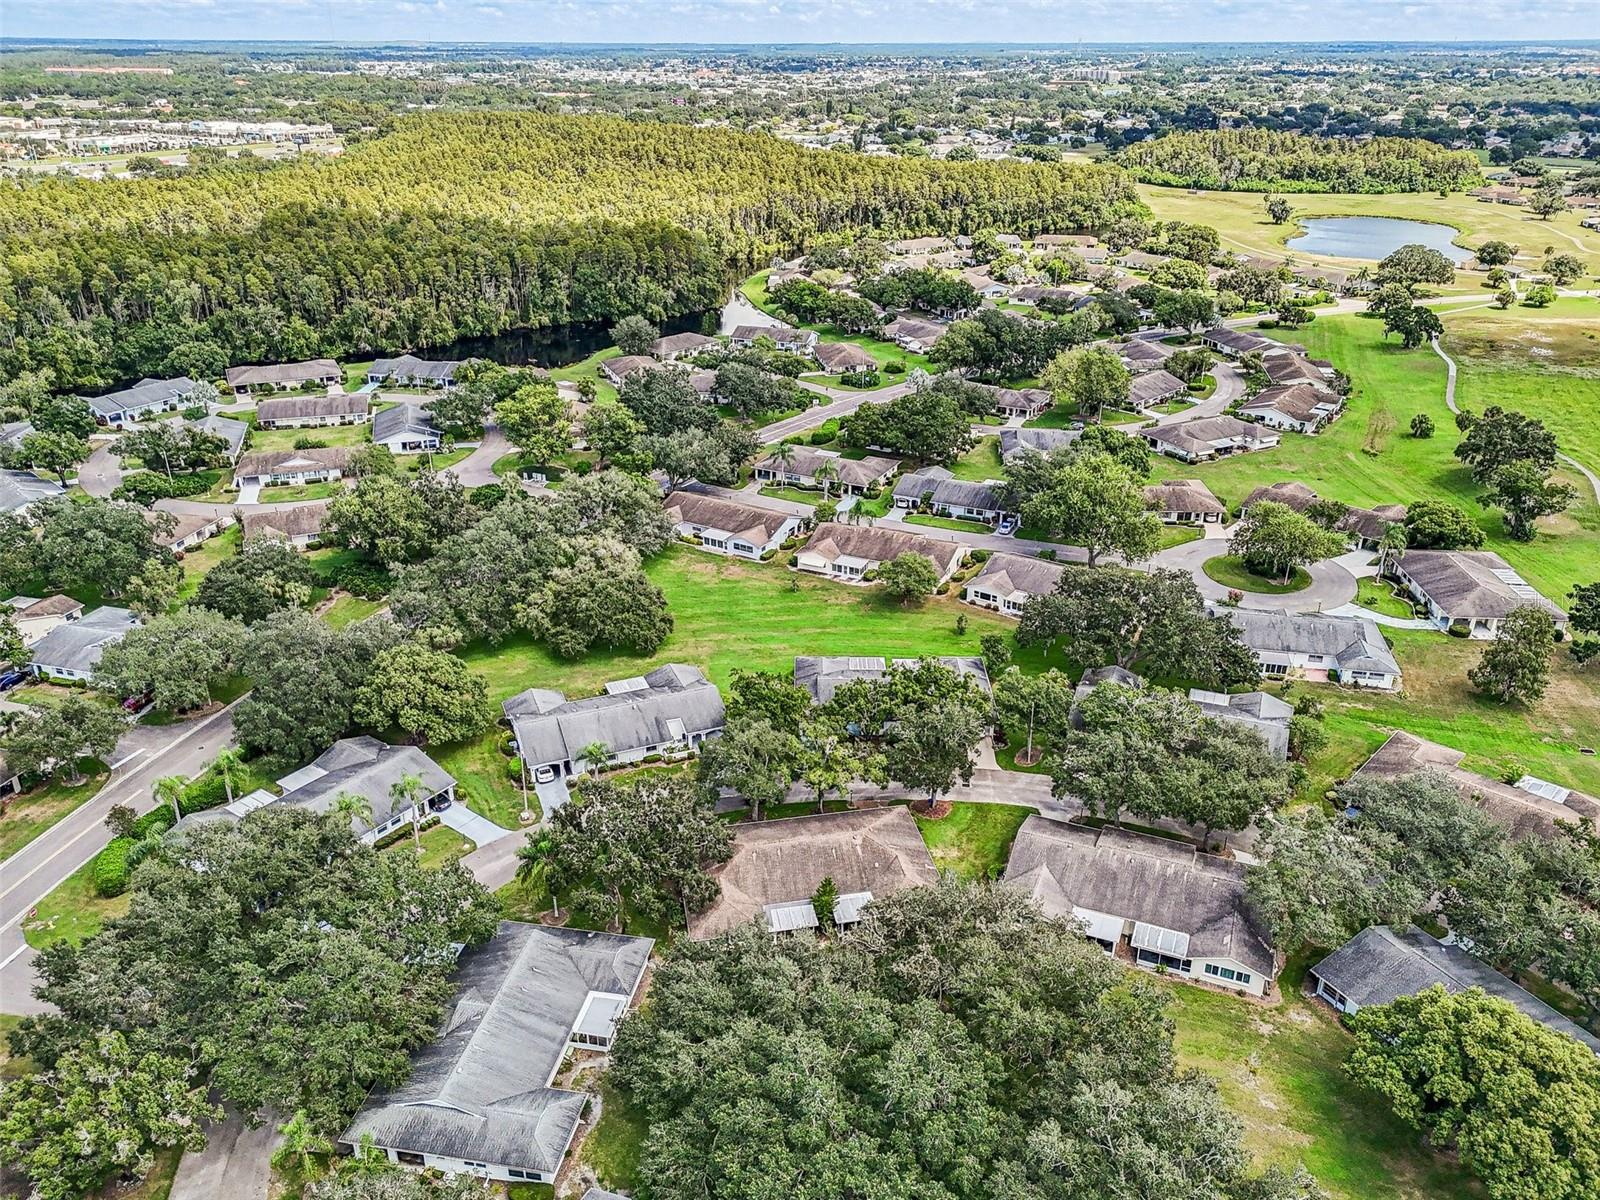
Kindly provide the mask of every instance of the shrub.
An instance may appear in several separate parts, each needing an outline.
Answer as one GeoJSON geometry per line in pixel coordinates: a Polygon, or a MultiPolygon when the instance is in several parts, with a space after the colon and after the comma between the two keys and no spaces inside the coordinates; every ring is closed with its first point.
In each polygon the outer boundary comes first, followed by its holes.
{"type": "Polygon", "coordinates": [[[579,460],[572,466],[573,473],[580,477],[586,476],[593,471],[593,463],[587,460],[579,460]]]}
{"type": "Polygon", "coordinates": [[[128,853],[134,843],[130,838],[115,838],[95,856],[91,870],[91,878],[97,894],[105,898],[112,898],[123,894],[128,887],[130,872],[127,862],[128,853]]]}
{"type": "Polygon", "coordinates": [[[301,435],[295,439],[292,447],[296,450],[303,450],[321,448],[325,448],[328,444],[325,440],[307,435],[301,435]]]}
{"type": "Polygon", "coordinates": [[[323,576],[329,584],[353,595],[366,599],[379,599],[387,595],[393,588],[393,578],[386,570],[375,564],[352,560],[339,563],[323,576]]]}
{"type": "Polygon", "coordinates": [[[823,445],[836,439],[839,432],[839,422],[837,418],[830,418],[811,433],[809,441],[814,445],[823,445]]]}
{"type": "Polygon", "coordinates": [[[992,554],[992,551],[985,549],[975,549],[971,551],[971,557],[974,562],[980,564],[988,561],[992,554]]]}
{"type": "Polygon", "coordinates": [[[152,832],[163,832],[172,827],[175,822],[170,806],[161,805],[135,820],[131,827],[130,839],[137,840],[152,832]]]}
{"type": "MultiPolygon", "coordinates": [[[[412,823],[408,822],[377,839],[373,844],[375,849],[384,849],[412,836],[412,823]]],[[[441,818],[437,815],[432,815],[427,817],[421,822],[420,831],[424,832],[441,823],[441,818]]]]}
{"type": "Polygon", "coordinates": [[[211,772],[207,772],[189,784],[180,797],[180,806],[185,815],[216,807],[227,802],[227,791],[221,778],[211,772]]]}
{"type": "Polygon", "coordinates": [[[883,366],[883,372],[887,374],[896,375],[905,373],[906,369],[906,364],[900,360],[893,360],[883,366]]]}
{"type": "Polygon", "coordinates": [[[179,498],[202,494],[212,489],[221,478],[221,471],[205,471],[178,475],[170,479],[158,472],[145,471],[129,475],[112,493],[113,499],[130,501],[147,506],[159,499],[179,498]]]}

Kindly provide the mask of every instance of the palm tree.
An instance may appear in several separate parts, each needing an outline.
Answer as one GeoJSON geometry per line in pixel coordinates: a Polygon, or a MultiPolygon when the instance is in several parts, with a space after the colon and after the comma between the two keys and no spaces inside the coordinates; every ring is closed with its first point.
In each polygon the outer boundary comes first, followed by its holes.
{"type": "Polygon", "coordinates": [[[1383,578],[1390,556],[1395,553],[1404,551],[1408,544],[1408,534],[1404,525],[1397,522],[1388,524],[1378,543],[1378,577],[1383,578]]]}
{"type": "Polygon", "coordinates": [[[128,849],[125,859],[127,869],[130,873],[147,858],[161,850],[164,844],[166,830],[152,829],[146,833],[128,849]]]}
{"type": "Polygon", "coordinates": [[[771,455],[773,461],[783,468],[786,473],[792,465],[796,455],[795,446],[788,442],[781,442],[773,451],[771,455]]]}
{"type": "Polygon", "coordinates": [[[420,835],[423,783],[419,775],[412,773],[406,773],[391,786],[389,794],[397,809],[403,811],[408,808],[412,811],[412,828],[415,851],[421,855],[420,835]]]}
{"type": "Polygon", "coordinates": [[[234,785],[242,780],[244,774],[243,769],[244,755],[242,749],[235,747],[225,747],[217,755],[213,761],[211,770],[223,781],[228,804],[234,801],[234,785]]]}
{"type": "Polygon", "coordinates": [[[282,1141],[271,1157],[272,1166],[281,1171],[291,1163],[296,1163],[303,1178],[314,1179],[321,1173],[315,1156],[331,1154],[333,1148],[331,1142],[317,1133],[311,1124],[304,1110],[298,1110],[292,1119],[279,1128],[282,1141]]]}
{"type": "Polygon", "coordinates": [[[353,826],[357,821],[369,828],[373,822],[373,812],[371,804],[365,797],[340,790],[336,795],[330,809],[331,815],[342,818],[346,826],[353,826]]]}
{"type": "Polygon", "coordinates": [[[831,482],[837,480],[839,474],[838,467],[831,461],[824,461],[815,471],[815,478],[822,484],[824,502],[829,498],[831,482]]]}
{"type": "Polygon", "coordinates": [[[581,754],[582,759],[586,764],[589,774],[597,778],[610,756],[609,748],[604,742],[594,741],[585,746],[581,754]]]}
{"type": "Polygon", "coordinates": [[[542,873],[547,887],[550,891],[554,915],[559,919],[561,914],[554,870],[556,842],[547,833],[536,838],[531,833],[517,852],[518,862],[515,878],[526,886],[537,875],[542,873]]]}
{"type": "Polygon", "coordinates": [[[153,795],[159,804],[170,804],[174,814],[174,823],[182,819],[181,798],[188,785],[188,781],[180,776],[170,776],[159,779],[153,786],[153,795]]]}

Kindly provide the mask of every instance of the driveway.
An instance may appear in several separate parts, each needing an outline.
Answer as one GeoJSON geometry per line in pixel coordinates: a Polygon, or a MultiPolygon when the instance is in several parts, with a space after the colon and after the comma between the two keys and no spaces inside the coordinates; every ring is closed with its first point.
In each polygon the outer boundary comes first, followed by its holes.
{"type": "Polygon", "coordinates": [[[89,496],[97,498],[108,498],[116,487],[121,483],[123,476],[121,461],[110,451],[115,441],[107,441],[94,449],[90,457],[78,468],[78,482],[89,496]]]}
{"type": "Polygon", "coordinates": [[[235,505],[253,505],[258,503],[261,486],[259,481],[253,480],[241,483],[235,505]]]}
{"type": "Polygon", "coordinates": [[[504,828],[471,810],[462,801],[456,801],[440,813],[441,823],[474,843],[475,847],[481,847],[511,835],[512,831],[504,828]]]}
{"type": "Polygon", "coordinates": [[[258,1128],[249,1128],[242,1117],[235,1114],[208,1129],[206,1148],[198,1153],[185,1153],[180,1161],[168,1200],[267,1200],[271,1176],[271,1157],[278,1142],[278,1121],[271,1116],[258,1128]]]}
{"type": "Polygon", "coordinates": [[[570,801],[570,794],[566,778],[560,777],[548,782],[535,784],[535,791],[540,803],[544,821],[548,821],[551,815],[570,801]]]}
{"type": "Polygon", "coordinates": [[[514,449],[497,426],[491,424],[485,428],[484,436],[476,448],[464,459],[452,466],[445,468],[443,473],[454,475],[464,488],[474,488],[501,481],[492,470],[494,463],[514,449]]]}
{"type": "MultiPolygon", "coordinates": [[[[1305,590],[1282,594],[1245,592],[1239,607],[1254,610],[1300,612],[1325,612],[1351,603],[1357,595],[1357,578],[1334,560],[1314,563],[1308,568],[1312,582],[1305,590]]],[[[1152,566],[1189,571],[1206,600],[1225,601],[1230,589],[1209,578],[1203,571],[1204,561],[1227,553],[1231,542],[1221,539],[1202,539],[1160,551],[1152,559],[1152,566]]]]}

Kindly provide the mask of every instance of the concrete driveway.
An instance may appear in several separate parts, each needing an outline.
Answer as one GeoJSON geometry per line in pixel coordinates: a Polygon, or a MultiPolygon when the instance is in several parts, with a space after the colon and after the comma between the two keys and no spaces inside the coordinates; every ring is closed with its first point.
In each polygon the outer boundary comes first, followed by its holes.
{"type": "Polygon", "coordinates": [[[492,470],[494,463],[514,449],[496,425],[486,426],[482,439],[467,457],[442,472],[454,475],[464,488],[475,488],[500,481],[492,470]]]}
{"type": "Polygon", "coordinates": [[[241,483],[240,490],[234,504],[238,505],[253,505],[258,503],[261,487],[259,481],[252,480],[241,483]]]}
{"type": "MultiPolygon", "coordinates": [[[[1357,579],[1334,559],[1313,564],[1308,568],[1312,583],[1304,590],[1285,594],[1245,593],[1239,607],[1256,610],[1298,612],[1326,612],[1348,604],[1356,598],[1357,579]]],[[[1185,570],[1192,575],[1201,593],[1207,600],[1224,601],[1230,589],[1209,578],[1202,569],[1206,560],[1226,554],[1231,546],[1228,540],[1207,538],[1159,551],[1151,561],[1154,567],[1185,570]]]]}
{"type": "Polygon", "coordinates": [[[279,1140],[277,1119],[270,1117],[258,1128],[249,1128],[241,1117],[235,1114],[208,1129],[206,1149],[198,1153],[185,1153],[179,1164],[168,1200],[267,1200],[271,1177],[271,1157],[279,1140]]]}
{"type": "Polygon", "coordinates": [[[504,828],[471,810],[462,802],[456,801],[440,813],[441,823],[473,842],[476,847],[481,847],[511,835],[513,831],[504,828]]]}
{"type": "Polygon", "coordinates": [[[120,460],[110,451],[115,441],[107,441],[94,449],[90,457],[78,469],[78,483],[90,497],[107,498],[121,482],[124,474],[120,460]]]}

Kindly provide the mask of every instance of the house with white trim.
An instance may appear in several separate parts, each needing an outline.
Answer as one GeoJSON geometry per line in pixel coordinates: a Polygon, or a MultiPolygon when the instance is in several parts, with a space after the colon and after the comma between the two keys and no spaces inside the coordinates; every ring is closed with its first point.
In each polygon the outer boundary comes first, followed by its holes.
{"type": "Polygon", "coordinates": [[[830,522],[820,524],[794,558],[798,569],[848,582],[860,582],[869,573],[904,553],[919,553],[930,560],[939,583],[945,582],[965,560],[967,553],[965,546],[880,526],[851,525],[830,522]]]}
{"type": "Polygon", "coordinates": [[[144,378],[130,388],[99,396],[85,398],[99,423],[118,430],[141,418],[163,411],[174,411],[184,406],[189,395],[197,385],[195,381],[186,376],[166,379],[144,378]]]}
{"type": "Polygon", "coordinates": [[[291,363],[231,367],[225,373],[225,380],[234,393],[242,395],[265,391],[287,390],[312,385],[327,387],[342,384],[344,375],[336,361],[322,358],[291,363]]]}
{"type": "Polygon", "coordinates": [[[1498,554],[1487,551],[1444,550],[1408,550],[1389,559],[1388,571],[1420,602],[1427,606],[1429,617],[1442,631],[1459,624],[1475,639],[1491,639],[1497,636],[1501,622],[1515,609],[1530,605],[1543,609],[1552,617],[1557,629],[1565,629],[1569,615],[1534,589],[1498,554]]]}
{"type": "Polygon", "coordinates": [[[235,489],[254,482],[262,486],[301,485],[317,482],[331,482],[342,478],[348,469],[351,452],[351,447],[320,447],[303,450],[262,451],[246,455],[235,465],[233,482],[235,489]]]}
{"type": "Polygon", "coordinates": [[[774,551],[802,524],[799,517],[772,509],[746,504],[705,493],[677,491],[665,498],[665,512],[680,537],[694,538],[700,548],[710,552],[757,560],[774,551]]]}
{"type": "Polygon", "coordinates": [[[430,411],[422,405],[408,402],[404,402],[377,411],[372,418],[372,439],[374,444],[385,446],[396,455],[426,453],[439,450],[443,442],[443,433],[435,423],[430,411]]]}
{"type": "Polygon", "coordinates": [[[1231,621],[1239,630],[1245,645],[1256,655],[1264,679],[1300,679],[1316,682],[1333,681],[1382,690],[1394,690],[1401,686],[1401,669],[1376,623],[1367,618],[1247,609],[1209,604],[1208,613],[1215,619],[1231,621]]]}
{"type": "Polygon", "coordinates": [[[948,469],[936,466],[901,476],[893,490],[894,505],[899,509],[914,510],[926,503],[935,515],[998,525],[1008,513],[1002,497],[1003,480],[972,481],[957,479],[948,469]]]}
{"type": "Polygon", "coordinates": [[[994,553],[983,565],[980,571],[964,585],[961,598],[964,602],[1019,618],[1026,602],[1037,596],[1053,594],[1063,572],[1068,569],[1065,565],[1034,557],[1008,553],[994,553]]]}
{"type": "Polygon", "coordinates": [[[369,396],[357,393],[336,393],[328,395],[304,395],[262,399],[256,404],[255,425],[262,430],[352,425],[365,423],[372,418],[369,396]]]}
{"type": "Polygon", "coordinates": [[[127,632],[141,624],[140,618],[126,608],[103,606],[78,619],[56,626],[26,650],[27,668],[36,678],[43,680],[92,681],[105,648],[121,640],[127,632]]]}

